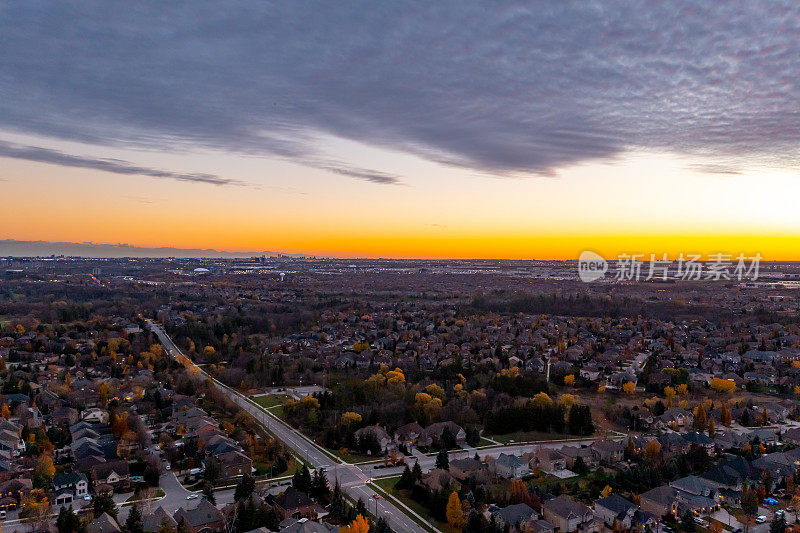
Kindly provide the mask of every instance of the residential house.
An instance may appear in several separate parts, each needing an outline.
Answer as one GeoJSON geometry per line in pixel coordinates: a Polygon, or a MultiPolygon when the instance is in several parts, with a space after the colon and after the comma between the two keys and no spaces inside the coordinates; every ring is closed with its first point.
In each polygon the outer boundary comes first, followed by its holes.
{"type": "Polygon", "coordinates": [[[528,526],[539,518],[537,512],[530,506],[524,503],[509,505],[503,508],[496,508],[490,512],[494,516],[499,524],[508,524],[512,529],[516,529],[522,531],[526,530],[528,526]]]}
{"type": "Polygon", "coordinates": [[[638,506],[624,498],[616,494],[597,500],[594,505],[594,512],[596,518],[612,528],[626,530],[631,529],[632,523],[638,506]]]}
{"type": "Polygon", "coordinates": [[[658,517],[669,516],[676,517],[678,509],[677,490],[667,485],[663,485],[650,490],[640,495],[640,508],[658,517]]]}
{"type": "Polygon", "coordinates": [[[87,533],[121,533],[122,529],[117,521],[107,513],[104,512],[100,517],[93,519],[87,526],[87,533]]]}
{"type": "Polygon", "coordinates": [[[212,533],[224,531],[224,518],[219,510],[205,498],[202,498],[197,507],[187,510],[182,507],[177,510],[173,516],[173,518],[178,525],[180,531],[182,523],[191,533],[212,533]]]}
{"type": "Polygon", "coordinates": [[[562,495],[547,501],[543,505],[543,515],[545,520],[553,525],[562,533],[572,533],[578,531],[585,533],[598,531],[598,527],[591,509],[582,503],[576,502],[569,497],[562,495]]]}
{"type": "Polygon", "coordinates": [[[282,493],[276,496],[271,494],[267,496],[266,502],[274,508],[282,520],[289,518],[304,518],[317,519],[317,511],[314,502],[303,492],[297,490],[290,486],[282,493]]]}
{"type": "Polygon", "coordinates": [[[232,450],[217,455],[216,459],[220,465],[222,472],[222,477],[230,479],[247,474],[251,474],[252,470],[252,459],[240,451],[232,450]]]}
{"type": "Polygon", "coordinates": [[[613,464],[623,460],[624,456],[625,447],[622,442],[608,439],[602,439],[592,443],[590,446],[592,452],[598,461],[608,464],[613,464]]]}
{"type": "Polygon", "coordinates": [[[527,462],[518,456],[509,454],[502,453],[495,459],[490,461],[490,469],[496,474],[504,478],[509,479],[519,478],[530,472],[527,462]]]}

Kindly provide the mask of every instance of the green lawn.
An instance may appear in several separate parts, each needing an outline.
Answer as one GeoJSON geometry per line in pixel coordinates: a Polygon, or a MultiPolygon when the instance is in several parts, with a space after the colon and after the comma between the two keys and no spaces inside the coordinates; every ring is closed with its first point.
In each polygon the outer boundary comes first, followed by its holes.
{"type": "Polygon", "coordinates": [[[573,438],[577,439],[582,438],[590,438],[588,437],[580,437],[573,435],[566,435],[562,433],[549,433],[532,431],[534,432],[519,432],[502,435],[492,435],[489,437],[498,442],[503,444],[525,442],[549,440],[560,440],[573,438]]]}
{"type": "Polygon", "coordinates": [[[287,398],[286,395],[269,395],[265,396],[258,396],[251,399],[256,403],[261,406],[265,408],[270,408],[283,405],[287,398]]]}
{"type": "MultiPolygon", "coordinates": [[[[401,476],[395,476],[391,477],[375,479],[372,483],[384,493],[392,496],[407,506],[421,516],[426,518],[429,522],[433,524],[438,531],[450,531],[451,529],[447,523],[442,523],[437,521],[431,516],[426,508],[419,503],[409,497],[407,490],[398,490],[393,487],[401,476]]],[[[414,521],[425,529],[430,529],[430,526],[422,522],[413,515],[405,513],[414,521]]],[[[398,509],[405,512],[403,508],[398,506],[398,509]]]]}

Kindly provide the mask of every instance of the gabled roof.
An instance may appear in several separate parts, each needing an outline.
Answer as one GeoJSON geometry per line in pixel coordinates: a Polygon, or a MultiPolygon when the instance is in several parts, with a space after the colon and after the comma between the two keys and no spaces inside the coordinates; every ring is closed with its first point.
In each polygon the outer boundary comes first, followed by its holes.
{"type": "Polygon", "coordinates": [[[637,508],[636,505],[624,498],[616,494],[614,494],[596,501],[595,506],[599,505],[614,513],[618,517],[623,517],[630,511],[637,508]]]}
{"type": "Polygon", "coordinates": [[[567,518],[571,516],[578,516],[582,517],[591,512],[590,508],[583,504],[576,502],[567,496],[562,495],[547,501],[543,505],[544,509],[562,518],[567,518]]]}

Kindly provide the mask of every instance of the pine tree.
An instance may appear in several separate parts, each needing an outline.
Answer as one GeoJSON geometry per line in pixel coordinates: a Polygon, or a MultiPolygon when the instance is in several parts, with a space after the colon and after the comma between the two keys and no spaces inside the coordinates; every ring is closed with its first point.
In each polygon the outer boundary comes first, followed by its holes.
{"type": "Polygon", "coordinates": [[[139,506],[134,504],[131,508],[127,519],[125,523],[125,528],[128,533],[143,533],[143,528],[144,528],[142,516],[139,506]]]}
{"type": "Polygon", "coordinates": [[[422,476],[422,471],[420,466],[418,462],[417,461],[412,469],[412,475],[414,482],[417,482],[421,480],[422,476]]]}
{"type": "Polygon", "coordinates": [[[302,469],[298,469],[295,473],[293,479],[292,486],[297,490],[303,492],[307,494],[311,492],[312,481],[310,472],[307,466],[303,465],[302,469]]]}
{"type": "Polygon", "coordinates": [[[446,449],[441,449],[436,457],[435,468],[445,470],[449,470],[449,457],[446,449]]]}
{"type": "Polygon", "coordinates": [[[326,500],[330,494],[327,477],[324,471],[320,469],[316,469],[313,476],[312,483],[312,495],[319,500],[326,500]]]}
{"type": "Polygon", "coordinates": [[[213,486],[209,481],[205,481],[203,485],[202,491],[203,495],[208,501],[214,505],[216,505],[215,492],[214,494],[213,486]]]}
{"type": "Polygon", "coordinates": [[[770,525],[770,533],[785,533],[787,525],[785,518],[783,514],[776,516],[772,521],[770,525]]]}
{"type": "Polygon", "coordinates": [[[342,518],[344,515],[346,510],[344,498],[340,485],[337,478],[334,488],[331,501],[330,512],[331,516],[337,518],[342,518]]]}
{"type": "Polygon", "coordinates": [[[413,486],[414,482],[411,471],[406,463],[400,478],[394,487],[399,490],[404,489],[409,489],[413,486]]]}
{"type": "Polygon", "coordinates": [[[252,494],[255,488],[255,481],[253,477],[247,474],[244,474],[237,484],[234,495],[234,501],[238,502],[248,499],[252,494]]]}

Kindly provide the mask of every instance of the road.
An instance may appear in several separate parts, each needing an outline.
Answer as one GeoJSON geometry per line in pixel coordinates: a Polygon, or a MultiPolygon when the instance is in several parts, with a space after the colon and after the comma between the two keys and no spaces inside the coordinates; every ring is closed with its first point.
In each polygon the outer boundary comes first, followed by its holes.
{"type": "MultiPolygon", "coordinates": [[[[245,396],[215,380],[201,368],[191,363],[197,370],[210,379],[237,405],[252,416],[312,467],[317,468],[325,468],[330,482],[338,480],[343,490],[355,500],[361,498],[368,507],[368,510],[385,519],[391,528],[396,532],[423,533],[427,531],[392,503],[381,497],[367,483],[370,479],[359,467],[334,459],[312,441],[269,412],[250,402],[245,396]]],[[[180,355],[186,357],[159,325],[147,319],[147,326],[156,334],[168,353],[174,357],[180,355]]]]}

